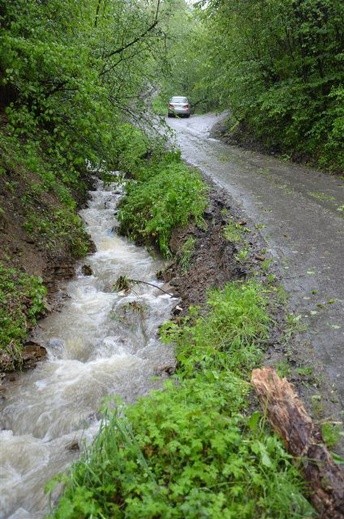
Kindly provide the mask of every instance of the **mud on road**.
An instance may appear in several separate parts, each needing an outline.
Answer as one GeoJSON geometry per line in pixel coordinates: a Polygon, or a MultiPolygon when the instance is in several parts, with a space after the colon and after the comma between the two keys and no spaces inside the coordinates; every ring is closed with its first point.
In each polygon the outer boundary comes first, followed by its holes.
{"type": "MultiPolygon", "coordinates": [[[[216,186],[218,194],[225,198],[238,220],[245,220],[253,233],[250,240],[256,249],[262,246],[264,255],[271,260],[271,268],[278,276],[288,295],[288,311],[295,332],[283,348],[288,361],[286,370],[293,380],[295,373],[309,373],[299,390],[308,401],[309,410],[319,419],[343,419],[344,407],[344,190],[344,179],[271,157],[226,144],[213,136],[211,130],[221,118],[210,114],[203,116],[193,116],[189,119],[168,119],[168,123],[175,132],[175,139],[182,152],[183,159],[198,168],[207,179],[216,186]]],[[[271,351],[267,362],[284,362],[277,347],[276,352],[271,351]]]]}

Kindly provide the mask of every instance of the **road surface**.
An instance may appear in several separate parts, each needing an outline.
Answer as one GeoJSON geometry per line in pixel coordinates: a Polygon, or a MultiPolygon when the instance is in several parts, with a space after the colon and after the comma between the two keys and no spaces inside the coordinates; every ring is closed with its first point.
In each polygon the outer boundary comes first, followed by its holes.
{"type": "Polygon", "coordinates": [[[307,361],[316,362],[323,367],[328,387],[334,390],[334,400],[343,414],[344,408],[344,190],[344,179],[326,174],[312,169],[298,166],[285,161],[225,144],[210,137],[210,130],[220,117],[209,115],[193,116],[189,119],[168,119],[167,123],[175,132],[175,137],[185,160],[198,168],[228,193],[233,205],[260,230],[272,256],[282,272],[282,283],[290,296],[290,308],[294,315],[299,317],[306,329],[302,334],[300,345],[307,361]]]}

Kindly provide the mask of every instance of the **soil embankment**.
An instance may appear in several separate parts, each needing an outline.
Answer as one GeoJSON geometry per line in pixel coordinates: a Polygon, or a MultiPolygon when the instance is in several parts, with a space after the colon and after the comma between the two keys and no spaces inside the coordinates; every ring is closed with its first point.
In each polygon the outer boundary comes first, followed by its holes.
{"type": "MultiPolygon", "coordinates": [[[[40,193],[35,197],[28,195],[28,192],[32,192],[32,187],[40,182],[34,174],[26,172],[24,176],[20,171],[13,170],[4,172],[0,177],[0,205],[2,209],[0,213],[0,261],[7,266],[17,268],[31,275],[41,276],[49,291],[49,296],[53,295],[59,281],[73,277],[75,260],[67,236],[65,240],[61,239],[51,240],[47,244],[47,237],[44,233],[38,233],[36,229],[32,229],[28,224],[29,217],[33,215],[38,216],[53,215],[61,210],[61,203],[57,195],[52,192],[46,192],[40,193]]],[[[80,197],[79,204],[80,208],[87,200],[84,192],[80,197]]]]}
{"type": "MultiPolygon", "coordinates": [[[[17,166],[12,168],[3,168],[0,178],[0,266],[5,269],[13,269],[13,283],[22,274],[41,278],[47,290],[47,294],[44,313],[48,312],[56,305],[55,294],[60,282],[73,276],[77,255],[75,251],[75,242],[84,240],[85,248],[92,250],[93,246],[80,227],[74,235],[72,229],[68,232],[62,228],[60,233],[55,232],[54,226],[64,213],[65,208],[56,192],[41,189],[41,179],[36,175],[26,170],[21,171],[17,166]]],[[[5,372],[11,371],[15,368],[29,368],[34,366],[36,362],[44,357],[44,349],[29,341],[25,343],[23,353],[18,352],[17,345],[9,345],[5,351],[0,352],[0,371],[5,372]]],[[[0,301],[4,306],[2,313],[10,319],[16,312],[15,304],[24,318],[30,311],[30,301],[25,294],[21,299],[14,301],[0,301]]],[[[80,184],[82,188],[79,193],[75,193],[75,198],[80,208],[86,201],[86,192],[84,185],[91,185],[90,180],[85,179],[85,184],[80,184]]],[[[21,326],[25,329],[25,325],[21,320],[21,326]]],[[[6,286],[2,287],[6,295],[6,286]]]]}

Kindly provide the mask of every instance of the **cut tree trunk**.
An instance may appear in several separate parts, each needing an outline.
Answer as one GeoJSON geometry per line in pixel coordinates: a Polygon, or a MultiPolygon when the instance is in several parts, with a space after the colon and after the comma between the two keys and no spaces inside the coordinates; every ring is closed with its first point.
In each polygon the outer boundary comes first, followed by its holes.
{"type": "Polygon", "coordinates": [[[253,369],[251,381],[262,405],[273,428],[282,439],[288,451],[295,457],[299,458],[303,474],[309,485],[311,501],[322,519],[344,519],[344,473],[339,466],[335,464],[327,448],[324,443],[320,432],[308,414],[293,387],[286,379],[281,379],[272,368],[253,369]]]}

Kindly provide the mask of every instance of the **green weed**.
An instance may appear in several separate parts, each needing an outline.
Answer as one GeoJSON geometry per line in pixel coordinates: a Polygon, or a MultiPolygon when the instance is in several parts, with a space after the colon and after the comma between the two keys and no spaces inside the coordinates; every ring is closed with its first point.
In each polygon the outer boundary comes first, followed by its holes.
{"type": "Polygon", "coordinates": [[[283,361],[278,362],[276,366],[276,370],[279,376],[283,378],[285,377],[289,377],[291,374],[292,370],[290,365],[287,360],[283,360],[283,361]]]}
{"type": "Polygon", "coordinates": [[[257,363],[261,355],[259,345],[260,341],[266,339],[268,335],[270,321],[266,309],[266,302],[258,287],[253,281],[247,284],[233,283],[228,285],[221,291],[214,290],[209,293],[208,305],[210,310],[206,317],[201,316],[196,308],[192,309],[183,327],[178,326],[171,323],[162,327],[162,340],[173,340],[176,344],[177,357],[181,368],[190,374],[196,370],[211,366],[214,361],[219,368],[222,364],[236,372],[238,368],[240,373],[252,369],[257,363]]]}
{"type": "Polygon", "coordinates": [[[181,249],[180,255],[178,259],[178,262],[180,266],[183,273],[187,272],[188,268],[189,270],[190,262],[191,258],[195,248],[196,240],[194,237],[191,236],[187,238],[187,239],[184,243],[181,249]]]}
{"type": "Polygon", "coordinates": [[[240,263],[241,263],[245,262],[248,258],[250,253],[250,250],[246,247],[242,249],[235,255],[235,259],[240,263]]]}
{"type": "Polygon", "coordinates": [[[244,241],[244,234],[250,232],[249,229],[232,221],[231,221],[225,226],[224,231],[224,235],[227,240],[231,242],[236,244],[241,243],[244,241]]]}
{"type": "Polygon", "coordinates": [[[272,259],[266,259],[261,262],[261,268],[263,272],[268,272],[272,264],[272,259]]]}
{"type": "Polygon", "coordinates": [[[325,422],[321,424],[321,430],[322,436],[328,448],[333,448],[338,444],[340,440],[343,435],[343,431],[342,424],[335,423],[331,422],[325,422]]]}
{"type": "Polygon", "coordinates": [[[266,224],[255,224],[255,227],[257,230],[261,230],[265,228],[266,226],[266,224]]]}
{"type": "Polygon", "coordinates": [[[169,154],[164,160],[160,160],[156,163],[147,164],[137,170],[137,181],[127,185],[127,194],[121,205],[118,217],[120,222],[120,232],[143,244],[156,246],[165,257],[170,256],[169,242],[173,228],[184,226],[192,220],[198,223],[202,223],[202,216],[206,206],[205,186],[199,174],[182,163],[178,154],[169,154]]]}
{"type": "Polygon", "coordinates": [[[42,314],[45,306],[45,302],[46,290],[40,278],[35,276],[30,276],[13,268],[7,268],[0,264],[0,349],[9,352],[14,358],[18,360],[22,343],[25,339],[31,327],[35,325],[38,317],[42,314]]]}
{"type": "Polygon", "coordinates": [[[304,366],[296,369],[297,374],[303,377],[313,377],[314,375],[314,369],[310,366],[304,366]]]}
{"type": "Polygon", "coordinates": [[[335,200],[335,197],[330,195],[325,194],[327,193],[317,192],[309,192],[308,194],[312,197],[321,201],[331,201],[335,200]]]}
{"type": "Polygon", "coordinates": [[[325,410],[323,401],[321,395],[315,394],[316,395],[312,395],[311,400],[312,414],[318,419],[322,418],[325,410]]]}
{"type": "Polygon", "coordinates": [[[277,280],[277,276],[276,275],[272,273],[268,273],[266,277],[267,283],[270,284],[275,284],[277,280]]]}

